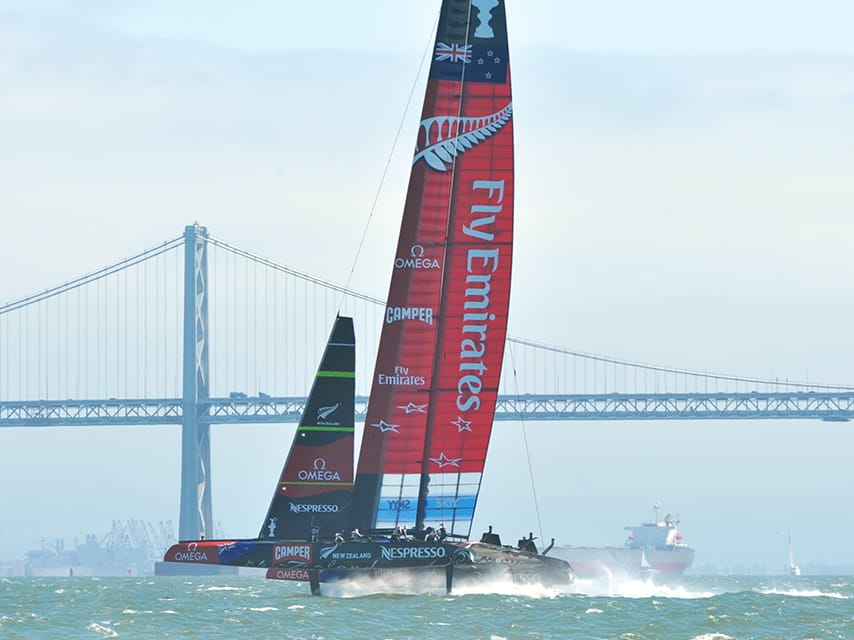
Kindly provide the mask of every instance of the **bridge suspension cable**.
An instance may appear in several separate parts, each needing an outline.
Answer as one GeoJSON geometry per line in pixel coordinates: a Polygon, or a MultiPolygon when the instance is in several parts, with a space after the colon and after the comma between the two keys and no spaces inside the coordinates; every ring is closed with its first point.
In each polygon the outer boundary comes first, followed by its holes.
{"type": "Polygon", "coordinates": [[[707,380],[758,385],[769,387],[785,387],[789,389],[809,389],[813,390],[842,391],[854,390],[854,386],[835,384],[815,383],[785,379],[785,380],[740,376],[656,365],[631,361],[577,351],[524,339],[508,338],[508,342],[556,354],[560,354],[593,362],[656,373],[684,376],[707,380]]]}
{"type": "MultiPolygon", "coordinates": [[[[179,236],[84,276],[0,306],[0,400],[118,397],[160,399],[179,395],[181,358],[181,280],[179,255],[183,239],[179,236]]],[[[298,397],[310,383],[325,327],[337,310],[360,318],[357,393],[367,394],[385,301],[300,271],[208,235],[203,240],[211,249],[207,291],[211,329],[204,335],[210,350],[210,393],[298,397]]],[[[734,375],[632,361],[510,336],[507,347],[516,347],[515,360],[519,378],[508,388],[509,376],[503,376],[500,393],[511,395],[539,394],[580,395],[611,393],[647,394],[801,391],[854,391],[853,385],[816,383],[799,380],[734,375]]]]}
{"type": "Polygon", "coordinates": [[[207,242],[256,263],[295,277],[312,284],[318,285],[338,293],[342,293],[356,299],[380,305],[382,301],[377,298],[348,289],[344,287],[322,279],[314,277],[276,262],[269,259],[239,248],[229,243],[210,236],[207,242]]]}
{"type": "Polygon", "coordinates": [[[101,279],[175,249],[182,245],[183,238],[180,236],[167,241],[156,247],[145,250],[135,255],[104,267],[90,274],[84,275],[54,287],[0,306],[0,315],[5,314],[59,295],[101,279]]]}
{"type": "MultiPolygon", "coordinates": [[[[611,384],[599,384],[602,389],[609,387],[614,390],[621,386],[626,391],[630,385],[628,371],[643,372],[676,378],[681,378],[684,391],[688,391],[688,379],[694,379],[693,390],[708,391],[709,383],[721,383],[739,385],[753,385],[768,388],[783,388],[789,390],[843,391],[854,389],[852,385],[817,383],[786,379],[775,379],[734,375],[636,362],[598,354],[594,354],[535,341],[508,336],[507,340],[509,344],[536,350],[547,356],[564,356],[584,362],[607,366],[623,368],[623,384],[619,385],[616,380],[611,384]],[[698,389],[701,383],[706,389],[698,389]]],[[[348,289],[329,281],[318,278],[235,246],[218,238],[208,237],[209,242],[230,252],[235,255],[317,286],[381,307],[385,302],[376,297],[348,289]]],[[[635,379],[634,387],[636,391],[644,385],[635,379]]],[[[655,392],[659,391],[657,378],[653,383],[655,392]]],[[[589,374],[585,373],[576,377],[587,378],[589,374]]],[[[612,377],[620,378],[615,371],[612,377]]],[[[594,379],[599,377],[593,372],[594,379]]]]}

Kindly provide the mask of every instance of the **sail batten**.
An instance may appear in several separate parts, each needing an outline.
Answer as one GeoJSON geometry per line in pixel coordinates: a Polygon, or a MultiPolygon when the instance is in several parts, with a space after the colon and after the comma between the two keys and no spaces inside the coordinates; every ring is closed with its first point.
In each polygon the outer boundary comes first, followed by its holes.
{"type": "Polygon", "coordinates": [[[469,537],[489,442],[506,337],[512,255],[513,215],[513,116],[504,0],[448,0],[443,3],[415,149],[363,437],[354,492],[354,523],[365,528],[446,526],[453,534],[469,537]]]}

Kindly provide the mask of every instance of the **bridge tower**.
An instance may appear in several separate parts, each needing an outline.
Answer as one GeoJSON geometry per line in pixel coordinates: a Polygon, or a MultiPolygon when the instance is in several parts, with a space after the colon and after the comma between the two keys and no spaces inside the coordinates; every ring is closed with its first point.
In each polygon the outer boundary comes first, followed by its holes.
{"type": "Polygon", "coordinates": [[[210,424],[199,421],[204,403],[209,397],[208,314],[207,228],[195,224],[184,228],[184,326],[183,345],[182,446],[179,539],[186,540],[211,537],[214,530],[212,518],[210,451],[210,424]]]}

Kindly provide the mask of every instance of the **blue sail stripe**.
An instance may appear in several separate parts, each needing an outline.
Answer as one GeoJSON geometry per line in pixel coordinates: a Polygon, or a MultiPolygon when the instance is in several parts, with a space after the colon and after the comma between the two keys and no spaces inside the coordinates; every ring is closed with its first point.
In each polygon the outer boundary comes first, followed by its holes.
{"type": "MultiPolygon", "coordinates": [[[[467,495],[454,498],[442,496],[428,497],[426,506],[425,519],[431,521],[445,518],[450,519],[452,515],[457,519],[472,519],[476,502],[476,495],[467,495]]],[[[414,523],[416,517],[417,497],[405,497],[399,499],[391,500],[385,499],[381,500],[377,514],[377,526],[384,526],[379,523],[414,523]]]]}

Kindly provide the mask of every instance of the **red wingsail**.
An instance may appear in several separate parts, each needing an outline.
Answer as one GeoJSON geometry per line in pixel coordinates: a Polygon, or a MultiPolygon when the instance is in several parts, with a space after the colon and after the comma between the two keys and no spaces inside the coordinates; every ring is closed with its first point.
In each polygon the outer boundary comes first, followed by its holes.
{"type": "Polygon", "coordinates": [[[366,528],[445,525],[453,534],[469,535],[490,436],[506,338],[511,272],[513,223],[513,152],[512,107],[504,2],[497,0],[445,0],[442,8],[401,227],[361,449],[354,495],[354,523],[366,528]]]}

